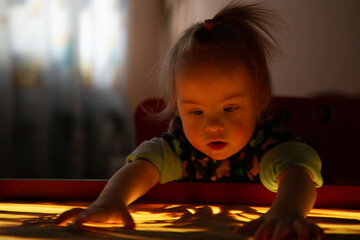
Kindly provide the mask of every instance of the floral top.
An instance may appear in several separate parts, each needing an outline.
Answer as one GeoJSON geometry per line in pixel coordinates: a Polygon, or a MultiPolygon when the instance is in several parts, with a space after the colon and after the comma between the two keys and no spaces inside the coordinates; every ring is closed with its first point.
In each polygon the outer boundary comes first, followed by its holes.
{"type": "Polygon", "coordinates": [[[247,145],[237,153],[229,158],[224,160],[213,160],[193,147],[188,141],[185,136],[182,129],[182,125],[180,117],[176,117],[170,123],[168,133],[163,134],[162,136],[181,159],[183,166],[183,180],[194,181],[240,182],[260,182],[259,172],[260,162],[264,153],[279,144],[288,141],[300,141],[300,139],[289,132],[284,131],[278,123],[274,121],[268,121],[256,129],[251,139],[247,145]]]}
{"type": "Polygon", "coordinates": [[[170,122],[168,132],[159,137],[154,138],[139,145],[127,158],[127,163],[137,160],[147,160],[151,162],[159,169],[160,177],[160,183],[164,183],[177,180],[187,181],[222,182],[260,182],[267,188],[272,191],[277,191],[278,186],[276,181],[279,174],[286,169],[293,166],[302,166],[308,169],[312,174],[314,183],[318,187],[322,186],[323,180],[321,174],[321,161],[315,150],[295,136],[291,133],[286,131],[275,121],[266,121],[255,129],[253,136],[247,145],[237,153],[225,160],[213,160],[193,147],[189,142],[183,132],[181,119],[177,117],[170,122]]]}

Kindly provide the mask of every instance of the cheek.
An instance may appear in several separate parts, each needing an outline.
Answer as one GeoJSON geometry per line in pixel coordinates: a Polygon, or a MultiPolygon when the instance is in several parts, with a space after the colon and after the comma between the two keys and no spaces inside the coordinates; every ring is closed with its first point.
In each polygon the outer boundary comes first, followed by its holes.
{"type": "Polygon", "coordinates": [[[188,139],[189,141],[193,139],[198,137],[199,130],[199,126],[193,122],[189,121],[186,120],[186,119],[182,122],[183,124],[183,130],[185,135],[188,139]]]}
{"type": "Polygon", "coordinates": [[[241,136],[247,136],[251,131],[252,133],[253,127],[251,125],[245,122],[240,122],[232,125],[231,130],[232,134],[238,135],[241,136]]]}
{"type": "Polygon", "coordinates": [[[189,121],[189,120],[185,118],[186,119],[182,119],[183,129],[185,135],[187,139],[194,147],[199,148],[202,142],[203,142],[202,137],[202,136],[199,124],[194,122],[195,121],[189,121]]]}
{"type": "Polygon", "coordinates": [[[230,131],[231,131],[230,135],[231,134],[240,141],[242,142],[250,140],[251,137],[255,129],[256,125],[256,121],[255,116],[250,116],[246,118],[244,118],[233,123],[230,131]]]}

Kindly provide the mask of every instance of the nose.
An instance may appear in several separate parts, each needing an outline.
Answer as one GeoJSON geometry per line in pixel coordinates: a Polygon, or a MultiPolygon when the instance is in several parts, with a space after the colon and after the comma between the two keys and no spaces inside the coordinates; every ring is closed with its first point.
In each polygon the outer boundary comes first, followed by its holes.
{"type": "Polygon", "coordinates": [[[224,125],[222,119],[218,117],[211,117],[207,119],[206,122],[205,130],[208,132],[220,132],[224,130],[224,125]]]}

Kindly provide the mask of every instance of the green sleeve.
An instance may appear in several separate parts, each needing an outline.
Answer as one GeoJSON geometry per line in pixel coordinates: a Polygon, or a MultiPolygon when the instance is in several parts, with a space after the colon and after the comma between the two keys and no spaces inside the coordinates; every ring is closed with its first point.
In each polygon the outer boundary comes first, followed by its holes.
{"type": "Polygon", "coordinates": [[[321,174],[321,161],[318,155],[314,149],[308,145],[302,142],[294,141],[289,141],[280,144],[271,149],[264,154],[261,160],[260,167],[260,179],[264,186],[271,191],[276,192],[278,188],[276,181],[279,174],[288,168],[294,166],[302,166],[308,169],[312,174],[314,179],[313,180],[316,187],[320,187],[323,183],[323,180],[321,174]]]}
{"type": "Polygon", "coordinates": [[[142,143],[127,157],[126,162],[128,163],[132,162],[136,160],[147,160],[153,163],[158,169],[160,173],[160,182],[161,184],[172,181],[181,179],[183,177],[182,166],[182,162],[178,155],[174,152],[166,141],[162,138],[153,138],[152,140],[146,141],[142,143]]]}

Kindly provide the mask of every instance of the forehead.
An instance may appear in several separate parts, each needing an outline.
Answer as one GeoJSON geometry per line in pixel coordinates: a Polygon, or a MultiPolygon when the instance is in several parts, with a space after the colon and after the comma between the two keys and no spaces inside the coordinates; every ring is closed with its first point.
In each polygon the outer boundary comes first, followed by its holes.
{"type": "Polygon", "coordinates": [[[192,65],[188,65],[177,70],[175,76],[175,84],[190,83],[188,84],[199,82],[199,81],[216,84],[226,80],[242,82],[242,83],[250,86],[253,81],[252,77],[249,70],[245,65],[240,63],[238,64],[233,63],[231,64],[224,64],[221,58],[216,61],[209,61],[205,60],[200,63],[196,63],[192,65]]]}
{"type": "Polygon", "coordinates": [[[176,75],[175,81],[176,83],[176,93],[178,100],[187,100],[199,98],[199,100],[207,96],[209,101],[214,100],[221,100],[236,95],[247,96],[251,95],[251,84],[252,80],[249,71],[244,66],[240,65],[236,68],[224,68],[211,64],[202,64],[176,75]]]}

